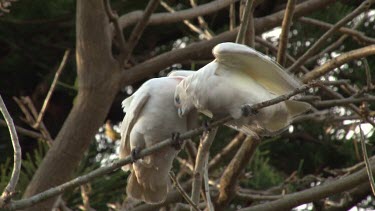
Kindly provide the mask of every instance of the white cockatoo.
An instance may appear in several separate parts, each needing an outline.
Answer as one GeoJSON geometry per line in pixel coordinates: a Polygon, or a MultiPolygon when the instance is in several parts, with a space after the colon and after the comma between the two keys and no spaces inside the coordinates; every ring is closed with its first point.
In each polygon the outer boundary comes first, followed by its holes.
{"type": "Polygon", "coordinates": [[[310,105],[306,103],[292,100],[288,100],[271,106],[260,109],[255,115],[245,116],[243,106],[247,104],[250,105],[269,100],[292,91],[302,85],[296,78],[289,74],[276,63],[266,56],[245,45],[233,43],[221,43],[213,48],[213,54],[216,59],[194,73],[185,78],[176,88],[175,97],[175,104],[178,109],[179,116],[183,116],[191,110],[196,108],[201,112],[211,117],[218,118],[223,117],[229,114],[235,119],[226,124],[249,135],[254,133],[255,129],[263,131],[260,135],[271,135],[276,134],[284,130],[290,123],[294,117],[310,109],[310,105]]]}
{"type": "MultiPolygon", "coordinates": [[[[174,76],[151,79],[146,82],[131,96],[124,100],[122,104],[126,114],[122,123],[121,130],[121,142],[119,156],[121,158],[136,154],[140,150],[149,147],[170,137],[174,132],[179,133],[185,132],[196,125],[195,121],[197,116],[196,111],[192,110],[184,118],[180,118],[177,114],[177,109],[174,105],[174,94],[176,86],[184,77],[175,72],[174,76]]],[[[144,201],[147,203],[162,203],[166,198],[170,185],[168,174],[172,166],[173,160],[179,151],[171,146],[164,148],[149,156],[136,160],[131,164],[124,166],[122,169],[126,171],[131,169],[126,190],[128,195],[133,198],[144,201]]]]}

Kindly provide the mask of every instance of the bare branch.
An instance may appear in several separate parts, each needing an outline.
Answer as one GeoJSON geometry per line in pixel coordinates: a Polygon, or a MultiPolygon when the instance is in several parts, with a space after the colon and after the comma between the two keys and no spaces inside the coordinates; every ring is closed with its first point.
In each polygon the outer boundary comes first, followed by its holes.
{"type": "MultiPolygon", "coordinates": [[[[209,39],[213,37],[211,36],[212,37],[207,36],[205,32],[204,32],[199,28],[193,24],[189,21],[187,20],[183,20],[183,23],[188,26],[191,30],[199,34],[200,35],[206,36],[204,37],[207,39],[209,39]]],[[[163,1],[161,1],[161,5],[167,10],[172,13],[173,13],[177,12],[165,2],[163,1]]]]}
{"type": "Polygon", "coordinates": [[[371,102],[375,101],[375,97],[363,97],[361,98],[349,98],[330,100],[321,101],[311,102],[317,107],[325,107],[340,106],[349,104],[354,103],[371,102]]]}
{"type": "Polygon", "coordinates": [[[373,0],[368,0],[364,2],[352,12],[345,17],[339,21],[331,28],[325,33],[314,43],[312,47],[308,50],[291,66],[287,69],[291,72],[302,65],[307,59],[315,53],[318,49],[322,47],[328,38],[340,28],[364,11],[368,9],[373,2],[373,0]]]}
{"type": "Polygon", "coordinates": [[[204,164],[209,154],[209,150],[213,141],[215,138],[218,128],[216,127],[207,133],[203,139],[201,139],[201,142],[199,146],[195,164],[193,178],[192,190],[192,194],[191,196],[192,200],[195,204],[199,204],[199,200],[200,192],[202,185],[202,180],[204,164]]]}
{"type": "Polygon", "coordinates": [[[327,73],[335,68],[340,66],[350,61],[358,59],[369,56],[370,55],[374,55],[375,53],[375,45],[372,45],[354,50],[341,54],[340,56],[336,57],[322,65],[316,68],[302,77],[302,81],[306,83],[307,82],[317,78],[327,73]]]}
{"type": "MultiPolygon", "coordinates": [[[[191,59],[200,59],[203,57],[212,57],[211,51],[214,46],[222,42],[233,41],[237,33],[237,29],[232,31],[226,32],[216,36],[210,40],[206,40],[194,43],[182,49],[177,49],[157,56],[122,72],[121,77],[121,82],[120,86],[124,86],[136,82],[149,75],[157,72],[171,65],[191,59]]],[[[255,19],[255,30],[257,33],[261,33],[279,25],[282,21],[284,16],[284,11],[281,11],[265,17],[255,19]]],[[[310,0],[296,5],[294,17],[299,17],[307,13],[309,13],[335,2],[335,0],[310,0]]],[[[179,21],[188,18],[183,15],[179,21]]],[[[153,19],[151,17],[149,24],[151,24],[153,19]]],[[[220,2],[225,0],[218,0],[216,3],[220,2]]],[[[168,20],[167,16],[159,19],[165,18],[168,20]]],[[[168,13],[166,14],[173,15],[168,13]]]]}
{"type": "MultiPolygon", "coordinates": [[[[260,210],[264,211],[285,210],[289,210],[299,205],[318,200],[329,196],[335,194],[354,188],[359,185],[366,181],[368,178],[365,168],[361,170],[348,176],[341,177],[332,181],[323,184],[309,189],[285,195],[280,199],[262,204],[242,209],[239,211],[256,211],[260,210]]],[[[375,167],[372,161],[371,168],[375,168],[375,167]]]]}
{"type": "Polygon", "coordinates": [[[220,183],[219,196],[216,201],[216,208],[219,209],[224,207],[228,205],[231,200],[235,197],[236,189],[235,191],[236,186],[239,176],[248,163],[251,159],[256,149],[260,142],[259,136],[258,138],[256,134],[252,136],[248,136],[244,141],[234,157],[230,163],[224,171],[223,175],[221,176],[220,183]]]}
{"type": "Polygon", "coordinates": [[[371,89],[373,88],[372,81],[371,72],[368,62],[366,58],[363,59],[365,70],[366,75],[367,89],[371,89]]]}
{"type": "Polygon", "coordinates": [[[10,180],[4,190],[1,196],[0,197],[0,208],[7,205],[11,198],[15,193],[15,189],[18,182],[18,181],[21,168],[22,157],[21,159],[22,154],[16,130],[13,121],[11,117],[1,96],[0,94],[0,110],[4,117],[9,129],[11,139],[14,152],[13,163],[13,168],[10,180]]]}
{"type": "Polygon", "coordinates": [[[207,155],[205,160],[205,164],[203,170],[204,186],[205,192],[207,203],[207,207],[208,211],[214,211],[214,207],[212,202],[211,197],[209,186],[208,166],[208,164],[209,156],[207,155]]]}
{"type": "Polygon", "coordinates": [[[230,28],[229,26],[230,31],[234,29],[236,26],[236,20],[235,7],[235,3],[231,3],[230,5],[230,9],[229,13],[230,23],[229,21],[230,28]]]}
{"type": "Polygon", "coordinates": [[[125,39],[123,33],[122,34],[122,29],[119,22],[119,18],[117,14],[112,11],[110,3],[110,0],[103,0],[104,2],[104,7],[109,20],[109,21],[113,23],[115,29],[115,33],[120,45],[119,47],[121,52],[119,57],[118,60],[121,67],[122,68],[123,68],[125,63],[123,62],[125,58],[125,52],[127,52],[125,39]]]}
{"type": "Polygon", "coordinates": [[[32,126],[35,128],[39,128],[40,126],[40,124],[44,116],[46,109],[51,98],[53,92],[55,88],[59,77],[66,64],[70,51],[70,49],[69,49],[65,51],[63,58],[55,74],[55,76],[50,88],[45,99],[42,107],[34,125],[32,126]]]}
{"type": "Polygon", "coordinates": [[[246,137],[246,135],[242,133],[238,133],[230,142],[227,146],[226,146],[217,154],[211,159],[208,165],[209,170],[215,169],[220,163],[223,159],[224,158],[228,156],[229,154],[235,150],[239,149],[238,148],[246,137]]]}
{"type": "Polygon", "coordinates": [[[173,182],[173,183],[177,189],[186,201],[191,207],[193,210],[198,211],[200,210],[197,205],[197,204],[192,201],[188,195],[181,186],[177,180],[176,177],[173,172],[169,172],[169,175],[170,177],[173,182]]]}
{"type": "MultiPolygon", "coordinates": [[[[364,35],[364,33],[356,30],[345,27],[342,27],[337,30],[340,31],[340,32],[351,36],[355,39],[366,44],[373,44],[375,43],[375,39],[364,35]]],[[[298,20],[308,25],[315,25],[325,29],[330,29],[334,27],[334,25],[318,20],[312,18],[302,17],[298,19],[298,20]]]]}
{"type": "Polygon", "coordinates": [[[282,24],[282,29],[279,40],[279,47],[277,55],[277,62],[283,66],[285,66],[286,58],[286,53],[288,41],[288,36],[290,28],[292,24],[293,15],[296,2],[295,0],[288,0],[287,6],[285,12],[284,18],[282,24]]]}
{"type": "MultiPolygon", "coordinates": [[[[238,0],[217,0],[209,3],[198,6],[196,8],[192,8],[176,12],[172,14],[170,13],[158,13],[154,14],[150,17],[149,24],[151,25],[155,25],[163,23],[173,23],[191,19],[195,18],[199,16],[210,14],[225,8],[238,0]]],[[[119,21],[120,21],[121,28],[125,28],[135,23],[140,20],[143,14],[143,11],[135,11],[126,14],[120,17],[119,21]]]]}
{"type": "Polygon", "coordinates": [[[124,61],[120,61],[126,64],[130,57],[132,53],[134,48],[137,44],[144,30],[147,25],[151,15],[155,9],[156,9],[159,4],[160,0],[150,0],[141,19],[140,19],[138,23],[134,28],[130,36],[128,41],[127,50],[124,54],[124,61]]]}
{"type": "MultiPolygon", "coordinates": [[[[28,136],[32,138],[38,139],[42,139],[44,138],[43,135],[34,131],[23,128],[19,126],[15,125],[16,131],[21,134],[28,136]]],[[[7,124],[4,120],[0,119],[0,124],[1,126],[5,126],[6,128],[7,124]]]]}
{"type": "MultiPolygon", "coordinates": [[[[208,37],[206,38],[211,39],[213,36],[212,32],[209,30],[208,25],[204,19],[203,16],[198,16],[198,21],[202,29],[203,28],[204,30],[204,34],[208,37]]],[[[190,0],[190,4],[192,5],[192,8],[196,8],[198,6],[195,0],[190,0]]]]}
{"type": "Polygon", "coordinates": [[[240,27],[238,34],[236,38],[236,43],[244,44],[245,42],[245,36],[248,29],[249,24],[249,20],[252,12],[252,8],[253,2],[255,0],[247,0],[246,3],[245,10],[242,15],[240,27]]]}
{"type": "Polygon", "coordinates": [[[369,180],[372,192],[372,193],[375,197],[375,183],[372,170],[371,167],[367,152],[367,150],[364,136],[363,131],[361,127],[361,124],[358,124],[359,129],[360,133],[360,139],[362,151],[363,156],[369,180]]]}

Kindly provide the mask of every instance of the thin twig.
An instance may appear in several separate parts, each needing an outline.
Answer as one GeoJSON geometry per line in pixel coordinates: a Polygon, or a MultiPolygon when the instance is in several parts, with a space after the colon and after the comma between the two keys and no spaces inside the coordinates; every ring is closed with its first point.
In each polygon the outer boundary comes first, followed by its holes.
{"type": "Polygon", "coordinates": [[[363,156],[366,168],[367,173],[369,178],[369,180],[371,187],[372,192],[375,197],[375,183],[371,167],[367,152],[365,140],[362,128],[361,129],[361,124],[358,124],[358,125],[360,132],[360,139],[362,151],[363,156]]]}
{"type": "MultiPolygon", "coordinates": [[[[206,39],[210,39],[210,37],[209,37],[199,28],[193,24],[189,21],[187,20],[183,20],[183,23],[187,26],[193,31],[199,34],[199,35],[203,35],[206,39]]],[[[172,13],[173,13],[177,12],[165,2],[163,1],[161,1],[160,4],[167,10],[172,13]]]]}
{"type": "MultiPolygon", "coordinates": [[[[278,51],[278,48],[277,48],[270,42],[258,36],[256,36],[255,39],[256,42],[264,46],[271,51],[272,51],[274,55],[277,55],[278,51]]],[[[296,61],[289,53],[285,52],[286,56],[290,63],[294,63],[296,61]]],[[[297,69],[305,73],[308,73],[309,71],[303,64],[302,66],[297,69]]]]}
{"type": "Polygon", "coordinates": [[[229,14],[230,22],[229,21],[230,30],[233,30],[235,28],[236,24],[236,20],[235,7],[235,3],[231,3],[230,6],[229,14]]]}
{"type": "Polygon", "coordinates": [[[141,19],[138,23],[134,28],[132,32],[128,41],[127,50],[125,53],[124,57],[124,61],[122,63],[126,64],[130,57],[142,34],[145,28],[146,27],[150,17],[153,12],[157,7],[159,4],[160,0],[150,0],[145,10],[141,19]]]}
{"type": "Polygon", "coordinates": [[[292,24],[292,20],[294,12],[295,4],[296,4],[296,0],[288,0],[288,1],[285,12],[284,17],[282,24],[282,29],[279,40],[279,46],[277,56],[277,62],[283,66],[285,66],[286,58],[286,53],[288,41],[288,36],[290,28],[292,24]]]}
{"type": "MultiPolygon", "coordinates": [[[[345,105],[348,107],[356,113],[363,118],[374,127],[375,127],[375,122],[367,115],[363,115],[363,113],[356,105],[352,104],[347,104],[349,105],[345,105]]],[[[344,98],[341,94],[330,89],[330,88],[318,83],[316,84],[321,88],[328,94],[333,97],[337,99],[344,99],[344,98]]]]}
{"type": "MultiPolygon", "coordinates": [[[[38,139],[42,139],[44,138],[43,135],[34,131],[23,128],[19,126],[15,125],[16,131],[20,134],[22,134],[28,136],[32,138],[38,139]]],[[[3,126],[7,127],[7,123],[4,120],[0,119],[0,125],[3,126]]]]}
{"type": "Polygon", "coordinates": [[[240,43],[242,44],[244,43],[244,39],[246,34],[247,29],[248,31],[249,20],[250,14],[251,16],[253,1],[255,0],[247,0],[246,3],[245,10],[242,15],[240,27],[239,31],[236,38],[236,43],[240,43]]]}
{"type": "Polygon", "coordinates": [[[10,115],[2,98],[0,94],[0,110],[3,115],[5,120],[7,123],[9,130],[13,148],[14,152],[14,155],[13,168],[10,180],[4,190],[0,198],[0,208],[7,204],[11,198],[15,193],[15,189],[17,185],[19,177],[21,167],[22,157],[21,159],[22,154],[16,130],[14,124],[13,120],[10,115]]]}
{"type": "Polygon", "coordinates": [[[299,67],[311,56],[319,49],[323,46],[328,38],[340,28],[364,11],[368,9],[373,2],[373,0],[368,0],[364,2],[352,12],[343,18],[339,21],[316,41],[311,48],[306,51],[293,65],[288,68],[288,71],[292,72],[295,69],[299,67]]]}
{"type": "Polygon", "coordinates": [[[360,98],[351,98],[337,99],[331,100],[319,101],[311,102],[317,107],[325,107],[338,106],[345,105],[353,103],[371,102],[375,101],[375,97],[364,97],[360,98]]]}
{"type": "Polygon", "coordinates": [[[199,146],[196,160],[195,164],[193,177],[192,192],[191,196],[192,200],[195,204],[198,204],[199,202],[200,191],[202,186],[202,180],[204,164],[207,156],[208,156],[209,152],[209,150],[216,135],[218,128],[216,127],[207,133],[203,139],[201,139],[201,142],[199,146]]]}
{"type": "MultiPolygon", "coordinates": [[[[344,34],[352,36],[355,40],[362,41],[359,43],[364,44],[373,44],[375,43],[375,39],[364,35],[365,34],[361,32],[354,29],[349,28],[345,27],[342,27],[337,30],[344,34]]],[[[327,29],[334,27],[334,25],[329,23],[328,23],[318,20],[312,18],[302,17],[298,19],[298,20],[308,25],[315,25],[322,28],[327,29]]]]}
{"type": "Polygon", "coordinates": [[[104,2],[105,10],[108,17],[111,23],[112,22],[113,24],[115,29],[115,33],[120,45],[119,47],[121,52],[118,60],[121,66],[121,68],[123,68],[125,63],[123,62],[125,58],[125,52],[127,52],[125,39],[123,34],[122,31],[121,27],[119,23],[119,18],[117,14],[118,13],[113,12],[110,5],[110,0],[103,0],[104,2]]]}
{"type": "Polygon", "coordinates": [[[175,186],[180,193],[186,201],[189,205],[190,203],[191,208],[197,211],[199,211],[200,210],[197,205],[197,204],[193,202],[181,186],[177,180],[176,177],[173,172],[169,172],[169,175],[175,186]]]}
{"type": "MultiPolygon", "coordinates": [[[[306,64],[313,63],[311,62],[315,61],[321,57],[325,54],[334,50],[338,48],[349,36],[349,34],[344,34],[338,39],[330,45],[320,52],[313,56],[309,58],[306,62],[306,64]]],[[[361,26],[365,20],[367,15],[363,15],[363,19],[362,17],[359,21],[358,20],[352,28],[352,30],[354,30],[361,26]]],[[[342,27],[338,30],[346,29],[342,27]]],[[[332,27],[333,25],[329,26],[332,27]]],[[[375,43],[375,38],[374,41],[375,43]]],[[[372,39],[371,37],[370,39],[372,39]]]]}
{"type": "MultiPolygon", "coordinates": [[[[201,27],[202,29],[203,27],[204,33],[208,39],[211,39],[213,36],[212,32],[209,30],[208,25],[204,19],[203,16],[198,16],[198,21],[201,27]]],[[[191,3],[192,8],[196,8],[198,6],[195,0],[190,0],[190,5],[191,3]]]]}
{"type": "Polygon", "coordinates": [[[371,90],[369,89],[372,89],[373,85],[372,87],[372,81],[371,72],[368,62],[366,58],[363,59],[365,70],[366,75],[367,89],[371,90]]]}
{"type": "Polygon", "coordinates": [[[211,197],[209,186],[208,166],[209,155],[210,154],[207,154],[205,160],[205,164],[203,170],[204,186],[205,192],[207,203],[207,205],[208,211],[214,211],[214,207],[212,202],[211,197]]]}
{"type": "Polygon", "coordinates": [[[55,74],[54,79],[49,90],[45,99],[42,107],[37,118],[35,123],[33,126],[33,128],[39,128],[40,126],[40,124],[44,116],[45,112],[50,100],[57,83],[59,77],[66,64],[70,51],[70,49],[67,49],[64,54],[63,58],[55,74]]]}

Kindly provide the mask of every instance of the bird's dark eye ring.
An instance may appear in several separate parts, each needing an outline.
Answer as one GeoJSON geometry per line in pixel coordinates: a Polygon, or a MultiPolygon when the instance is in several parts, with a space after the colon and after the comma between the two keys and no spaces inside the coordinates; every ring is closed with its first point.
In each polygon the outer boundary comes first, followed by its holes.
{"type": "Polygon", "coordinates": [[[179,96],[176,96],[175,98],[175,102],[178,104],[180,104],[180,100],[179,96]]]}

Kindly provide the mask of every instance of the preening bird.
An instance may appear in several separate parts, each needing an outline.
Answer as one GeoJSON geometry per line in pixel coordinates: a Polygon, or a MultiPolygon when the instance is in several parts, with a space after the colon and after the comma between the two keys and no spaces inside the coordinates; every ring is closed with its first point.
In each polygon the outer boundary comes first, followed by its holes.
{"type": "Polygon", "coordinates": [[[211,117],[219,118],[229,114],[235,119],[227,123],[227,125],[247,134],[253,134],[255,128],[260,129],[264,132],[261,135],[269,135],[276,134],[284,130],[290,123],[294,117],[310,109],[311,106],[307,103],[289,100],[267,107],[260,109],[257,114],[246,117],[243,114],[243,107],[246,103],[250,105],[266,101],[287,93],[301,86],[300,81],[288,73],[268,57],[247,46],[234,43],[221,43],[214,47],[213,54],[216,59],[194,73],[185,78],[176,88],[175,97],[175,104],[178,109],[179,116],[183,117],[191,110],[196,108],[201,112],[211,117]]]}
{"type": "MultiPolygon", "coordinates": [[[[178,76],[179,74],[175,72],[174,76],[151,79],[146,82],[131,96],[124,100],[122,104],[126,114],[122,123],[121,130],[120,158],[124,158],[142,149],[149,147],[170,137],[173,132],[183,133],[196,125],[196,111],[192,110],[181,119],[177,114],[177,109],[174,105],[174,92],[177,85],[184,77],[178,76]]],[[[170,187],[168,174],[172,166],[173,160],[179,151],[172,147],[166,147],[153,154],[137,160],[130,164],[123,167],[123,171],[132,170],[129,176],[126,190],[128,195],[133,198],[141,200],[147,203],[160,203],[165,200],[170,187]]]]}

